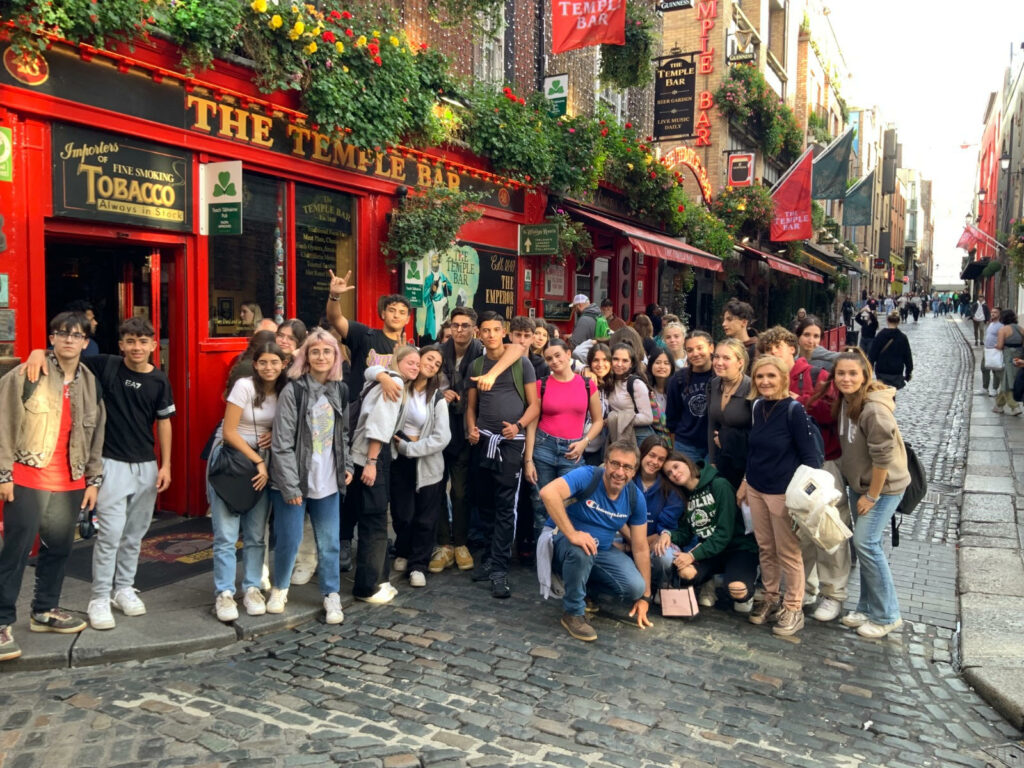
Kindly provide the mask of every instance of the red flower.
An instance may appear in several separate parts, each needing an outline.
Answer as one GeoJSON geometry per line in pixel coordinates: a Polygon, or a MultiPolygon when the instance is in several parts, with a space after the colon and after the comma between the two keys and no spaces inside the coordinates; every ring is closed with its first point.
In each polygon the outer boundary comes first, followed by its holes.
{"type": "Polygon", "coordinates": [[[349,37],[353,37],[354,33],[352,29],[347,27],[344,31],[345,35],[349,37]]]}
{"type": "Polygon", "coordinates": [[[336,37],[334,33],[328,30],[322,33],[322,39],[328,43],[332,43],[336,42],[336,37]]]}
{"type": "Polygon", "coordinates": [[[329,15],[332,21],[336,22],[343,17],[340,12],[336,10],[332,10],[329,15]]]}
{"type": "Polygon", "coordinates": [[[657,178],[657,176],[656,172],[652,171],[650,174],[650,178],[655,179],[657,178]]]}
{"type": "Polygon", "coordinates": [[[598,123],[602,126],[605,126],[606,124],[606,122],[602,120],[598,123]]]}
{"type": "Polygon", "coordinates": [[[685,210],[685,206],[681,204],[679,206],[678,204],[677,211],[680,212],[684,212],[685,210]]]}
{"type": "Polygon", "coordinates": [[[502,89],[503,95],[507,96],[511,93],[511,89],[507,86],[502,89]]]}
{"type": "Polygon", "coordinates": [[[378,66],[382,66],[382,61],[381,57],[377,56],[376,55],[373,59],[374,63],[378,65],[378,66]]]}
{"type": "Polygon", "coordinates": [[[525,99],[521,97],[518,98],[518,103],[522,105],[525,105],[525,99]]]}
{"type": "Polygon", "coordinates": [[[374,57],[378,57],[379,51],[379,46],[375,43],[371,43],[367,45],[368,52],[374,57]]]}
{"type": "Polygon", "coordinates": [[[603,128],[600,133],[601,133],[601,136],[607,136],[608,132],[608,130],[607,128],[603,128]]]}
{"type": "Polygon", "coordinates": [[[626,122],[624,126],[627,129],[632,129],[633,126],[632,126],[631,122],[626,122]]]}
{"type": "Polygon", "coordinates": [[[425,42],[420,44],[420,49],[424,51],[425,51],[428,49],[427,42],[426,44],[425,42]]]}
{"type": "Polygon", "coordinates": [[[342,18],[347,20],[352,18],[352,14],[347,11],[345,11],[340,14],[342,18]]]}

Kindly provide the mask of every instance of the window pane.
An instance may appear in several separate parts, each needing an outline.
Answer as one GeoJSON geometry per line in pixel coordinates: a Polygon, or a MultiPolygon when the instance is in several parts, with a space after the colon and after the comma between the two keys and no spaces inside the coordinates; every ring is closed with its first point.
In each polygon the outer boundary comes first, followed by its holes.
{"type": "MultiPolygon", "coordinates": [[[[350,284],[356,284],[356,209],[354,196],[330,190],[300,184],[296,184],[295,193],[296,265],[296,299],[297,315],[309,328],[318,324],[325,312],[330,280],[328,270],[333,270],[340,277],[351,271],[350,284]]],[[[355,290],[344,293],[341,302],[342,313],[349,318],[355,318],[355,290]]]]}
{"type": "Polygon", "coordinates": [[[210,336],[251,335],[253,326],[264,316],[278,321],[283,320],[285,287],[284,275],[285,199],[285,183],[270,178],[243,172],[243,234],[209,237],[210,336]]]}

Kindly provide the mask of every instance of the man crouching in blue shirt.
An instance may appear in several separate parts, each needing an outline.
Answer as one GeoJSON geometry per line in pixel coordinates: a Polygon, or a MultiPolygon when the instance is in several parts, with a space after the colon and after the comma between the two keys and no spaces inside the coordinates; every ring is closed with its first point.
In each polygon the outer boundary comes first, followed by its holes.
{"type": "Polygon", "coordinates": [[[554,538],[552,568],[560,573],[565,586],[561,624],[573,638],[588,642],[596,640],[597,634],[585,617],[585,600],[588,588],[594,592],[609,593],[624,602],[633,602],[629,617],[636,616],[640,629],[653,625],[646,617],[652,598],[649,554],[646,533],[646,501],[631,481],[638,467],[640,457],[634,441],[618,441],[608,446],[603,467],[580,467],[546,485],[539,494],[550,517],[548,524],[557,528],[554,538]],[[615,533],[628,524],[634,546],[631,556],[612,546],[615,533]]]}

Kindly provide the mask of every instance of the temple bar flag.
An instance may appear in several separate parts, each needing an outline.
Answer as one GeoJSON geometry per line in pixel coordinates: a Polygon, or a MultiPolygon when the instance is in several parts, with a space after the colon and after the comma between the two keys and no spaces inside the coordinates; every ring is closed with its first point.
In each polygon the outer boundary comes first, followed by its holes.
{"type": "Polygon", "coordinates": [[[824,199],[839,200],[845,198],[847,176],[853,141],[853,128],[850,127],[827,147],[813,162],[813,183],[812,198],[817,200],[824,199]]]}
{"type": "Polygon", "coordinates": [[[869,174],[861,179],[846,192],[842,221],[843,226],[855,226],[870,225],[872,221],[872,208],[875,172],[873,169],[869,174]]]}
{"type": "Polygon", "coordinates": [[[625,0],[552,0],[552,53],[556,54],[584,47],[602,44],[625,45],[625,32],[626,10],[625,0]]]}
{"type": "Polygon", "coordinates": [[[772,241],[780,242],[806,239],[813,236],[813,227],[811,217],[811,200],[813,155],[809,147],[779,181],[772,192],[772,198],[775,205],[775,210],[770,229],[770,237],[772,241]]]}

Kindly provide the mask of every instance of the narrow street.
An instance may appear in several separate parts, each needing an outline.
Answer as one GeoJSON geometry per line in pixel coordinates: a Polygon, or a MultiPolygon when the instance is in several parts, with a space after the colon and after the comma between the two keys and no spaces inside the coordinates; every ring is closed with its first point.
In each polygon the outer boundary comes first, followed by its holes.
{"type": "Polygon", "coordinates": [[[346,621],[340,628],[314,623],[224,650],[139,664],[3,676],[0,705],[0,766],[14,768],[49,765],[167,767],[181,765],[288,766],[335,764],[356,767],[556,765],[577,766],[886,766],[890,768],[1002,765],[997,748],[1022,737],[963,683],[957,672],[956,534],[970,420],[972,353],[952,320],[927,318],[906,327],[916,362],[913,380],[898,396],[898,422],[930,472],[930,494],[914,516],[903,521],[901,544],[891,555],[906,626],[882,642],[866,641],[835,623],[823,626],[811,620],[795,638],[780,638],[728,611],[705,609],[695,621],[654,618],[655,628],[640,633],[623,614],[603,612],[594,620],[599,640],[588,646],[570,639],[558,624],[560,605],[539,599],[535,578],[525,568],[513,572],[513,598],[498,602],[465,574],[449,571],[415,591],[400,583],[400,595],[390,607],[346,606],[346,621]]]}

